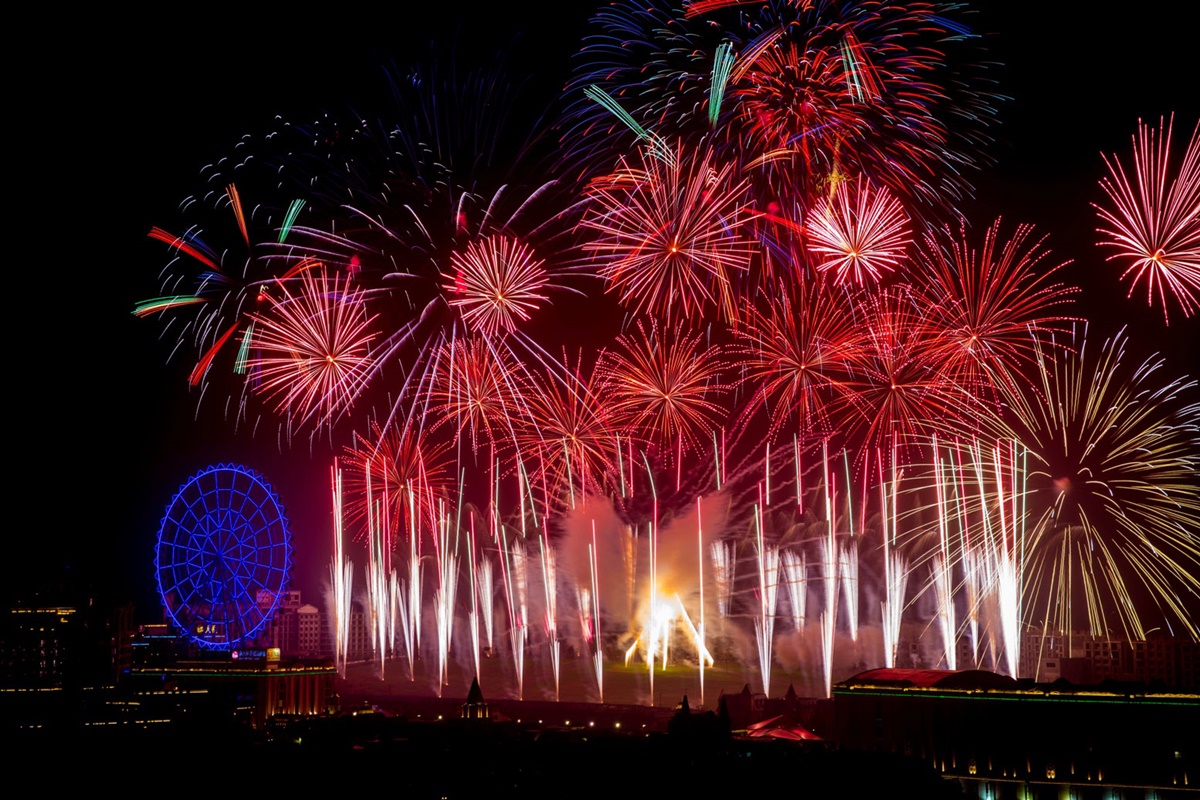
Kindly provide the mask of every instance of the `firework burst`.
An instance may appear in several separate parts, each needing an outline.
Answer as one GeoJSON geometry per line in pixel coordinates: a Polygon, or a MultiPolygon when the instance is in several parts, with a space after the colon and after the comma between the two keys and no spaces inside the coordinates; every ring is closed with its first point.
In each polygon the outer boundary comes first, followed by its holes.
{"type": "Polygon", "coordinates": [[[681,147],[669,161],[645,152],[638,168],[627,166],[594,185],[593,206],[581,224],[596,235],[583,249],[595,258],[611,290],[638,313],[647,313],[664,319],[697,318],[714,309],[727,320],[735,316],[733,286],[738,274],[747,271],[755,249],[747,228],[754,215],[744,204],[745,184],[734,180],[731,164],[714,165],[710,153],[685,152],[681,147]]]}
{"type": "Polygon", "coordinates": [[[620,336],[616,349],[605,354],[601,368],[604,396],[609,398],[613,415],[626,430],[635,431],[660,444],[675,442],[684,449],[695,450],[708,445],[712,431],[718,428],[726,410],[721,401],[728,391],[722,377],[726,365],[718,345],[705,346],[702,334],[667,334],[654,324],[648,326],[639,322],[635,331],[620,336]]]}
{"type": "Polygon", "coordinates": [[[377,334],[373,328],[374,318],[367,312],[361,290],[353,287],[349,275],[339,282],[322,269],[314,268],[303,272],[295,296],[287,283],[281,283],[276,292],[266,294],[268,308],[250,315],[254,326],[248,363],[254,390],[274,401],[277,411],[302,425],[314,421],[319,425],[332,424],[336,415],[348,410],[362,391],[373,366],[371,345],[377,334]]]}
{"type": "Polygon", "coordinates": [[[517,240],[501,235],[493,235],[478,241],[469,242],[464,250],[451,254],[452,279],[443,287],[452,294],[449,305],[460,309],[463,319],[471,329],[490,335],[502,331],[510,333],[515,330],[519,321],[527,321],[540,304],[548,298],[543,294],[549,280],[542,262],[528,246],[517,240]]]}
{"type": "Polygon", "coordinates": [[[1064,348],[1037,348],[1042,367],[1039,381],[1011,399],[1012,416],[1000,430],[1005,435],[1029,450],[1026,588],[1031,613],[1042,613],[1063,631],[1076,630],[1072,608],[1083,608],[1089,629],[1097,635],[1120,627],[1129,638],[1144,639],[1151,607],[1172,626],[1179,624],[1194,638],[1198,627],[1188,608],[1200,594],[1200,497],[1197,477],[1200,473],[1200,404],[1185,400],[1196,381],[1161,381],[1162,360],[1153,357],[1135,365],[1128,362],[1128,340],[1123,331],[1095,348],[1080,328],[1064,348]]]}
{"type": "Polygon", "coordinates": [[[879,281],[884,274],[895,270],[900,266],[910,241],[908,219],[900,203],[886,189],[874,188],[862,180],[845,184],[820,201],[807,218],[807,230],[811,238],[810,250],[817,258],[816,270],[821,273],[833,273],[835,280],[840,283],[849,281],[860,286],[879,281]]]}
{"type": "Polygon", "coordinates": [[[1001,383],[1011,386],[1022,368],[1034,365],[1038,353],[1035,338],[1044,342],[1051,334],[1062,331],[1071,318],[1064,314],[1079,290],[1053,279],[1066,264],[1047,266],[1050,253],[1044,246],[1045,237],[1034,238],[1032,226],[1020,225],[1004,238],[1000,219],[995,221],[986,231],[981,245],[975,246],[964,222],[957,234],[948,226],[928,234],[913,261],[920,267],[914,276],[914,289],[949,376],[972,391],[993,390],[1001,383]]]}
{"type": "Polygon", "coordinates": [[[770,412],[772,432],[793,425],[800,434],[820,438],[832,434],[831,411],[845,406],[850,397],[849,368],[862,341],[863,332],[855,320],[850,295],[822,281],[801,281],[781,286],[775,301],[764,308],[747,305],[733,350],[743,367],[740,383],[752,387],[756,398],[770,412]]]}
{"type": "Polygon", "coordinates": [[[1170,299],[1177,303],[1185,317],[1193,316],[1200,302],[1200,123],[1194,128],[1178,167],[1171,160],[1173,117],[1156,130],[1140,122],[1133,140],[1133,159],[1128,171],[1125,164],[1115,156],[1103,156],[1109,174],[1099,182],[1107,197],[1106,205],[1095,205],[1100,221],[1100,245],[1116,249],[1108,258],[1126,265],[1120,279],[1130,281],[1130,297],[1141,283],[1145,285],[1148,306],[1158,302],[1168,323],[1170,299]]]}

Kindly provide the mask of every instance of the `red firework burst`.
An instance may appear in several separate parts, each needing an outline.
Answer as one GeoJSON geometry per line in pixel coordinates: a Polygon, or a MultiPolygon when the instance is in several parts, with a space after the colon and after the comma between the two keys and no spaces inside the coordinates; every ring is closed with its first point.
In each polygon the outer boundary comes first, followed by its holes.
{"type": "Polygon", "coordinates": [[[829,196],[821,199],[807,217],[807,229],[811,239],[810,248],[817,258],[816,269],[823,274],[832,272],[837,283],[851,281],[859,285],[880,280],[882,274],[898,268],[910,243],[909,220],[900,202],[885,189],[859,179],[836,187],[829,196]]]}
{"type": "Polygon", "coordinates": [[[437,424],[454,424],[458,436],[468,435],[472,449],[478,449],[481,439],[494,444],[509,445],[514,441],[514,423],[525,411],[524,391],[527,380],[520,365],[508,350],[483,337],[471,337],[448,341],[440,347],[434,358],[433,376],[428,391],[428,401],[441,418],[437,424]]]}
{"type": "Polygon", "coordinates": [[[1139,121],[1138,130],[1133,140],[1132,177],[1117,156],[1103,158],[1110,174],[1099,182],[1108,198],[1106,206],[1094,205],[1101,220],[1099,244],[1117,250],[1107,258],[1126,264],[1120,279],[1130,281],[1130,297],[1141,282],[1145,283],[1148,305],[1153,305],[1156,297],[1169,324],[1169,295],[1178,303],[1185,317],[1190,317],[1200,306],[1200,123],[1194,128],[1180,164],[1176,168],[1170,159],[1173,117],[1164,125],[1161,121],[1157,131],[1139,121]]]}
{"type": "Polygon", "coordinates": [[[1060,330],[1072,319],[1063,313],[1079,290],[1052,278],[1067,262],[1046,268],[1049,251],[1043,247],[1045,237],[1033,238],[1033,227],[1021,224],[1004,240],[1001,236],[1001,219],[988,227],[981,246],[973,246],[964,223],[957,234],[948,227],[929,233],[914,260],[919,267],[915,292],[948,374],[964,387],[998,389],[1002,383],[1010,386],[1021,367],[1035,365],[1039,341],[1060,330]]]}
{"type": "Polygon", "coordinates": [[[601,275],[609,281],[609,290],[620,293],[621,301],[640,313],[644,312],[667,320],[698,317],[713,308],[730,320],[735,314],[732,284],[737,274],[747,270],[755,248],[746,225],[757,216],[744,205],[745,182],[734,179],[732,164],[714,165],[708,152],[701,154],[680,147],[673,152],[643,153],[641,168],[626,166],[593,186],[593,204],[581,224],[598,235],[583,248],[598,258],[601,275]]]}
{"type": "Polygon", "coordinates": [[[618,349],[602,355],[602,384],[605,397],[609,398],[615,419],[629,430],[637,431],[660,444],[675,440],[686,450],[706,445],[713,430],[719,426],[726,413],[722,400],[728,391],[721,376],[727,365],[717,345],[704,346],[701,333],[675,335],[663,334],[653,322],[649,328],[639,322],[635,334],[624,334],[617,339],[618,349]]]}
{"type": "Polygon", "coordinates": [[[973,393],[953,381],[946,370],[944,356],[938,351],[936,339],[922,320],[922,312],[905,289],[891,289],[874,296],[867,305],[862,347],[856,350],[849,387],[853,410],[842,426],[852,440],[857,440],[863,452],[886,448],[898,443],[902,449],[909,449],[926,440],[931,432],[966,419],[974,402],[973,393]]]}
{"type": "Polygon", "coordinates": [[[766,308],[747,307],[734,351],[745,370],[740,383],[754,387],[757,399],[771,412],[771,430],[775,432],[792,423],[802,435],[824,436],[832,433],[831,411],[845,406],[850,396],[848,368],[861,344],[863,330],[856,322],[850,297],[844,292],[821,281],[800,281],[792,288],[781,287],[773,301],[766,308]]]}
{"type": "Polygon", "coordinates": [[[536,379],[536,387],[527,393],[530,417],[517,433],[522,458],[532,456],[550,488],[573,497],[576,490],[582,493],[600,491],[616,457],[617,444],[609,410],[603,402],[597,382],[598,370],[585,375],[581,363],[574,366],[552,365],[536,379]]]}
{"type": "Polygon", "coordinates": [[[253,388],[275,402],[278,411],[304,424],[315,419],[318,424],[331,424],[337,414],[349,408],[362,390],[374,365],[370,347],[377,333],[372,328],[374,316],[367,313],[361,290],[352,287],[350,275],[340,283],[323,269],[315,266],[301,273],[299,289],[294,296],[287,283],[280,283],[277,290],[264,295],[268,306],[263,312],[251,314],[252,328],[245,334],[253,355],[246,363],[253,376],[253,388]]]}
{"type": "Polygon", "coordinates": [[[537,257],[531,248],[518,240],[501,234],[495,234],[469,243],[465,250],[451,254],[452,273],[442,286],[450,295],[449,304],[460,309],[463,319],[471,329],[490,336],[499,331],[511,332],[547,299],[544,292],[549,281],[543,260],[537,257]]]}
{"type": "Polygon", "coordinates": [[[372,423],[370,439],[356,433],[354,446],[346,448],[342,461],[345,499],[345,518],[348,524],[359,526],[359,534],[364,537],[368,533],[366,524],[370,503],[377,503],[386,515],[386,522],[381,522],[391,538],[391,548],[405,530],[412,531],[420,524],[432,526],[437,518],[432,499],[446,496],[453,487],[452,474],[447,456],[449,447],[409,428],[398,430],[396,426],[389,426],[385,431],[376,423],[372,423]]]}

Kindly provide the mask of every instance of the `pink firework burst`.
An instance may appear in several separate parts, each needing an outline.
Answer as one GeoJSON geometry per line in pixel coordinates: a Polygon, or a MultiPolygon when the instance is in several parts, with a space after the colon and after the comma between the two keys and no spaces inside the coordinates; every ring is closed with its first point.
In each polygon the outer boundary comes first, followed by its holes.
{"type": "Polygon", "coordinates": [[[337,414],[348,409],[362,390],[374,365],[370,346],[377,333],[373,328],[374,316],[367,313],[361,290],[353,287],[349,275],[340,283],[323,269],[314,266],[301,272],[299,290],[294,295],[285,282],[265,295],[268,309],[251,314],[252,328],[246,335],[253,354],[246,362],[254,377],[254,388],[275,402],[279,413],[291,416],[302,425],[316,419],[318,425],[331,424],[337,414]]]}
{"type": "Polygon", "coordinates": [[[833,273],[837,283],[853,282],[858,285],[879,281],[883,274],[895,270],[900,266],[910,241],[909,220],[900,202],[885,188],[873,186],[860,179],[850,183],[841,183],[828,197],[821,199],[807,217],[807,228],[812,240],[810,248],[816,258],[816,269],[822,273],[833,273]]]}
{"type": "Polygon", "coordinates": [[[1100,218],[1100,245],[1116,249],[1107,260],[1117,260],[1126,265],[1120,279],[1131,281],[1129,296],[1144,282],[1149,306],[1157,299],[1169,324],[1169,296],[1178,304],[1185,317],[1193,316],[1200,303],[1200,122],[1194,129],[1178,167],[1171,160],[1173,117],[1156,130],[1140,122],[1133,140],[1133,159],[1128,169],[1116,156],[1104,158],[1109,174],[1099,182],[1109,201],[1104,206],[1094,204],[1100,218]]]}
{"type": "Polygon", "coordinates": [[[757,216],[743,204],[747,182],[735,179],[732,164],[714,165],[708,151],[702,154],[680,147],[668,153],[643,152],[641,168],[627,166],[593,185],[593,205],[580,224],[597,235],[583,247],[599,260],[600,272],[623,302],[639,313],[648,313],[667,320],[699,317],[712,307],[728,319],[734,316],[733,282],[738,274],[747,271],[755,248],[746,225],[757,216]]]}
{"type": "Polygon", "coordinates": [[[358,534],[365,538],[368,534],[366,521],[369,513],[380,513],[371,503],[381,503],[385,516],[381,522],[389,536],[389,549],[395,548],[396,540],[407,530],[410,534],[423,523],[432,529],[437,515],[433,500],[447,496],[453,489],[453,471],[448,457],[449,445],[411,428],[383,427],[372,422],[370,438],[356,432],[354,445],[346,447],[342,460],[346,501],[345,522],[359,527],[358,534]]]}
{"type": "Polygon", "coordinates": [[[469,243],[464,250],[451,254],[451,275],[447,276],[443,286],[450,296],[449,304],[460,309],[463,319],[471,329],[490,336],[500,331],[511,332],[547,299],[544,292],[549,281],[543,260],[537,257],[532,248],[514,238],[498,233],[469,243]]]}

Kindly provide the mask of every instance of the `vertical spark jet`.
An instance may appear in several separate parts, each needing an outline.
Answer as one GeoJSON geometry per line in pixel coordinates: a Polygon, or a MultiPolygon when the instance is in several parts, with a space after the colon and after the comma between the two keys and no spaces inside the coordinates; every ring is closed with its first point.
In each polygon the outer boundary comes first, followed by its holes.
{"type": "Polygon", "coordinates": [[[468,580],[470,604],[470,610],[468,614],[469,630],[476,678],[481,674],[480,608],[479,587],[476,562],[477,554],[477,547],[475,531],[475,514],[470,514],[468,549],[467,555],[468,561],[468,580]]]}
{"type": "Polygon", "coordinates": [[[993,450],[993,461],[999,494],[997,498],[1000,515],[1000,540],[996,549],[997,561],[996,575],[997,595],[1004,641],[1003,653],[1008,674],[1014,678],[1018,677],[1020,656],[1021,588],[1022,553],[1024,512],[1023,506],[1025,493],[1018,490],[1019,474],[1024,474],[1023,468],[1018,474],[1016,444],[1010,441],[1008,449],[1008,493],[1005,492],[1004,456],[1001,444],[997,443],[993,450]]]}
{"type": "Polygon", "coordinates": [[[545,630],[548,642],[555,687],[555,701],[560,699],[560,643],[557,630],[557,575],[556,556],[548,541],[548,533],[544,531],[539,540],[541,551],[541,563],[545,604],[545,630]]]}
{"type": "Polygon", "coordinates": [[[331,481],[334,527],[334,553],[331,565],[331,583],[333,595],[333,611],[335,666],[339,674],[345,677],[348,657],[353,564],[346,559],[344,548],[342,505],[342,476],[335,459],[331,472],[331,481]]]}
{"type": "Polygon", "coordinates": [[[508,610],[510,642],[517,688],[517,700],[523,700],[524,658],[525,645],[527,636],[528,616],[526,572],[526,556],[521,544],[515,541],[511,544],[507,541],[507,537],[501,528],[502,556],[502,572],[508,610]]]}
{"type": "Polygon", "coordinates": [[[409,556],[408,563],[409,573],[407,585],[407,610],[402,617],[402,626],[409,663],[410,681],[415,681],[415,664],[420,646],[421,618],[422,614],[421,599],[421,559],[420,526],[415,496],[417,492],[409,481],[407,494],[409,501],[409,516],[411,527],[409,534],[409,556]]]}
{"type": "Polygon", "coordinates": [[[773,656],[773,634],[776,605],[780,559],[779,548],[766,546],[763,528],[762,509],[756,504],[754,509],[757,531],[757,547],[760,595],[760,615],[755,621],[755,631],[758,650],[760,669],[764,695],[769,695],[771,671],[773,656]]]}
{"type": "Polygon", "coordinates": [[[384,545],[382,527],[377,521],[368,473],[367,487],[368,503],[368,559],[366,584],[368,627],[375,656],[377,673],[380,680],[385,679],[385,666],[388,653],[388,631],[392,624],[389,615],[390,598],[388,591],[388,582],[385,570],[384,545]]]}
{"type": "Polygon", "coordinates": [[[729,541],[715,541],[710,547],[710,552],[713,563],[714,584],[717,590],[717,600],[718,612],[724,618],[730,616],[734,581],[736,548],[734,543],[729,541]]]}
{"type": "Polygon", "coordinates": [[[792,616],[793,625],[796,631],[801,631],[805,628],[807,604],[807,569],[806,558],[803,553],[798,554],[790,550],[782,550],[781,555],[781,564],[786,583],[792,616]]]}
{"type": "Polygon", "coordinates": [[[698,648],[700,655],[698,659],[699,669],[700,707],[704,707],[705,677],[705,661],[704,654],[706,652],[705,623],[704,580],[704,573],[703,569],[704,559],[701,504],[701,497],[697,496],[696,500],[697,510],[697,568],[698,572],[697,576],[699,591],[699,603],[698,648]]]}
{"type": "Polygon", "coordinates": [[[932,562],[933,580],[937,601],[937,612],[942,634],[946,669],[957,670],[956,621],[952,563],[949,532],[950,514],[946,483],[947,477],[939,451],[936,435],[933,440],[936,514],[938,523],[939,545],[932,562]]]}
{"type": "Polygon", "coordinates": [[[822,627],[822,648],[826,697],[831,697],[834,641],[837,617],[838,581],[838,553],[835,535],[836,520],[834,511],[836,496],[836,488],[833,482],[833,473],[829,470],[827,447],[823,453],[823,461],[827,526],[826,537],[823,541],[823,562],[825,597],[825,607],[821,617],[822,627]]]}
{"type": "Polygon", "coordinates": [[[439,584],[434,599],[435,622],[437,633],[438,657],[438,688],[437,693],[440,698],[448,682],[448,663],[453,627],[453,619],[457,584],[458,558],[452,547],[451,534],[451,520],[442,505],[438,514],[438,535],[436,551],[438,567],[439,584]]]}

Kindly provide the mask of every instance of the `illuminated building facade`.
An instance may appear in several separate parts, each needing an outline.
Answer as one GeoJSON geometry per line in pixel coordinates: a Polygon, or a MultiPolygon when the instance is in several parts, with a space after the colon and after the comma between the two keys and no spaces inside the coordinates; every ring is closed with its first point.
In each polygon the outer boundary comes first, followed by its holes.
{"type": "Polygon", "coordinates": [[[894,752],[921,758],[946,776],[960,779],[981,798],[1031,798],[1092,795],[1127,798],[1195,796],[1198,780],[1196,722],[1200,717],[1200,695],[1119,685],[1075,686],[1063,682],[1040,684],[976,670],[875,669],[857,675],[833,688],[836,740],[840,747],[871,752],[894,752]]]}

